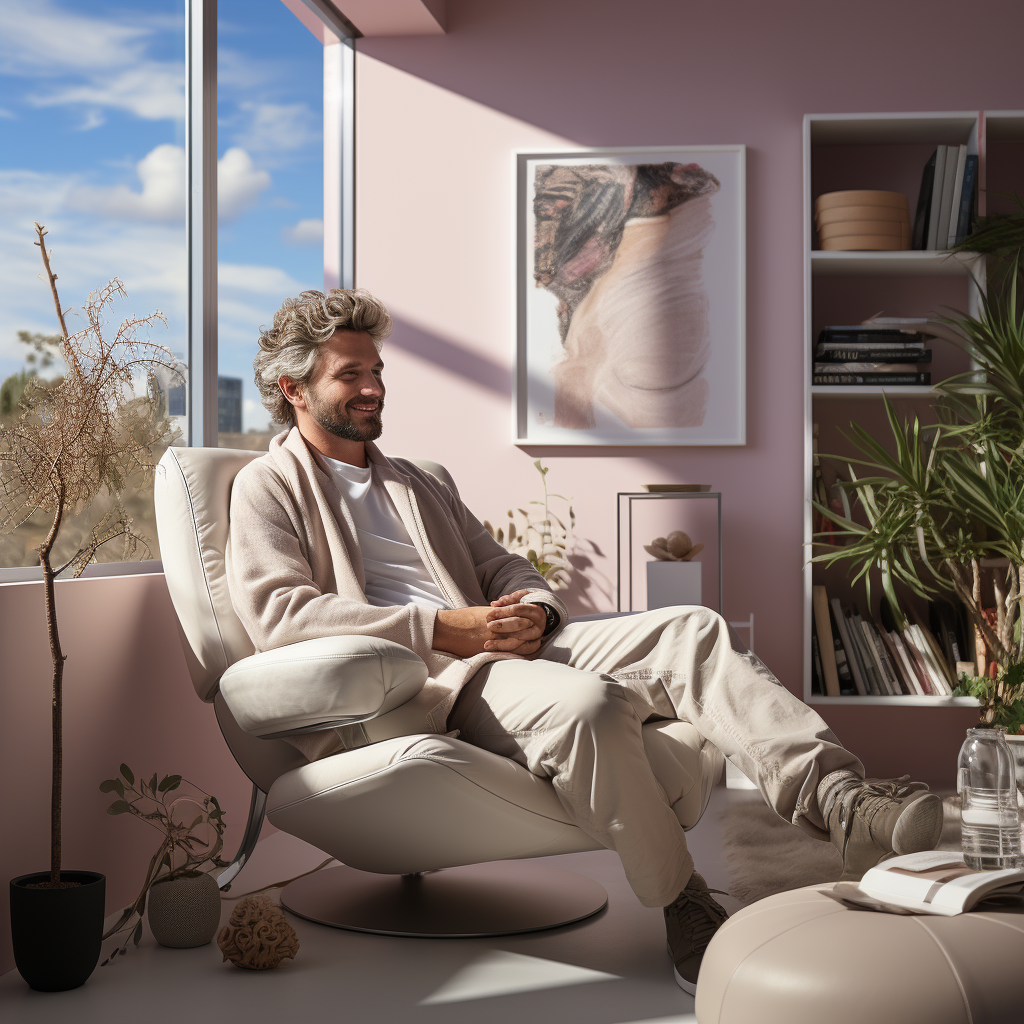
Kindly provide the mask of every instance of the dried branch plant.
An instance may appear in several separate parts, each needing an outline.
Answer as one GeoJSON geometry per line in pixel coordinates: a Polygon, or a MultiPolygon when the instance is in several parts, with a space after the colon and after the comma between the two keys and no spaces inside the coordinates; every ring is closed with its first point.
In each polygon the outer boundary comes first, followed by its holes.
{"type": "Polygon", "coordinates": [[[167,324],[162,313],[122,321],[111,341],[105,337],[104,315],[110,303],[127,295],[117,278],[90,296],[83,310],[87,326],[71,335],[45,244],[46,230],[36,223],[37,240],[61,331],[55,343],[66,366],[63,376],[50,381],[32,377],[19,398],[17,417],[0,423],[0,531],[12,531],[39,512],[52,517],[49,529],[38,551],[43,574],[48,635],[51,649],[53,696],[52,708],[53,766],[51,801],[51,865],[49,886],[59,886],[61,853],[60,811],[62,771],[62,682],[64,662],[57,626],[54,593],[54,579],[72,566],[77,577],[94,558],[102,545],[121,539],[123,559],[146,554],[148,546],[137,533],[120,497],[130,482],[140,486],[153,474],[152,446],[171,440],[171,421],[161,412],[161,393],[154,371],[161,366],[172,379],[181,380],[178,362],[169,350],[148,340],[143,333],[156,324],[167,324]],[[55,568],[50,556],[66,518],[83,514],[103,491],[113,501],[71,558],[55,568]],[[145,373],[146,393],[137,394],[136,383],[145,373]]]}

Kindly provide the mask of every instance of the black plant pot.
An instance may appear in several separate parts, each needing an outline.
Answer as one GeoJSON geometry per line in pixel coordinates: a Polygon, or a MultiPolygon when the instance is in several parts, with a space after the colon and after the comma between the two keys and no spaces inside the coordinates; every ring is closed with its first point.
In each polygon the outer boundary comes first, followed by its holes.
{"type": "Polygon", "coordinates": [[[60,880],[82,883],[70,888],[29,888],[31,884],[49,880],[49,872],[37,872],[20,876],[10,881],[10,905],[13,946],[16,965],[21,975],[31,988],[40,991],[63,991],[81,986],[91,974],[99,959],[104,916],[105,876],[91,871],[61,871],[60,880]]]}

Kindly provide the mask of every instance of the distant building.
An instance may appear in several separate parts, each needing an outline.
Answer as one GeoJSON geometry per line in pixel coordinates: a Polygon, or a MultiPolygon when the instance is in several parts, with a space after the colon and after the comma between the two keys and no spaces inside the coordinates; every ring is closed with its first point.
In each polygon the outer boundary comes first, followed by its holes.
{"type": "Polygon", "coordinates": [[[218,432],[223,433],[242,433],[242,379],[218,376],[218,432]]]}

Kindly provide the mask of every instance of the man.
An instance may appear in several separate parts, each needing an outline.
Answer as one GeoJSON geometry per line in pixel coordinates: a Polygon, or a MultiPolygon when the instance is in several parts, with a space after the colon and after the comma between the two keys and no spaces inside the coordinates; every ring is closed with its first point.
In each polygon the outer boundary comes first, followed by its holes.
{"type": "MultiPolygon", "coordinates": [[[[846,877],[857,877],[885,855],[933,848],[942,827],[941,802],[921,784],[900,780],[866,783],[858,759],[843,748],[817,715],[788,692],[756,657],[732,645],[726,622],[706,608],[670,608],[594,622],[570,622],[565,607],[528,562],[497,545],[450,487],[406,461],[386,459],[372,442],[381,435],[385,391],[380,346],[392,327],[386,308],[365,291],[333,290],[326,295],[311,291],[285,303],[261,338],[255,378],[274,421],[293,424],[237,476],[232,489],[227,574],[233,605],[259,651],[326,635],[355,634],[391,639],[412,650],[428,664],[429,680],[417,698],[378,720],[292,740],[311,760],[392,735],[458,730],[461,739],[514,759],[550,781],[578,827],[619,855],[630,884],[643,905],[664,907],[677,981],[692,994],[706,944],[727,915],[695,871],[682,831],[645,754],[640,725],[651,717],[687,719],[754,781],[772,808],[811,834],[834,842],[844,854],[846,877]]],[[[435,410],[440,430],[458,421],[441,400],[435,410]]]]}

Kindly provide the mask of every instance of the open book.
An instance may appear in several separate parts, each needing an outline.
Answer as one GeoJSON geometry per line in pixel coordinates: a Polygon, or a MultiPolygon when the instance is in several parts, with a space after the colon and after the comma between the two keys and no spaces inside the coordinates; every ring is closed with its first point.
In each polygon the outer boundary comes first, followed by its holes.
{"type": "Polygon", "coordinates": [[[900,914],[930,914],[952,916],[971,910],[983,901],[1013,902],[1024,901],[1024,869],[981,871],[966,867],[962,853],[945,851],[925,851],[892,858],[867,871],[858,883],[838,882],[829,895],[842,902],[870,909],[900,914]]]}

